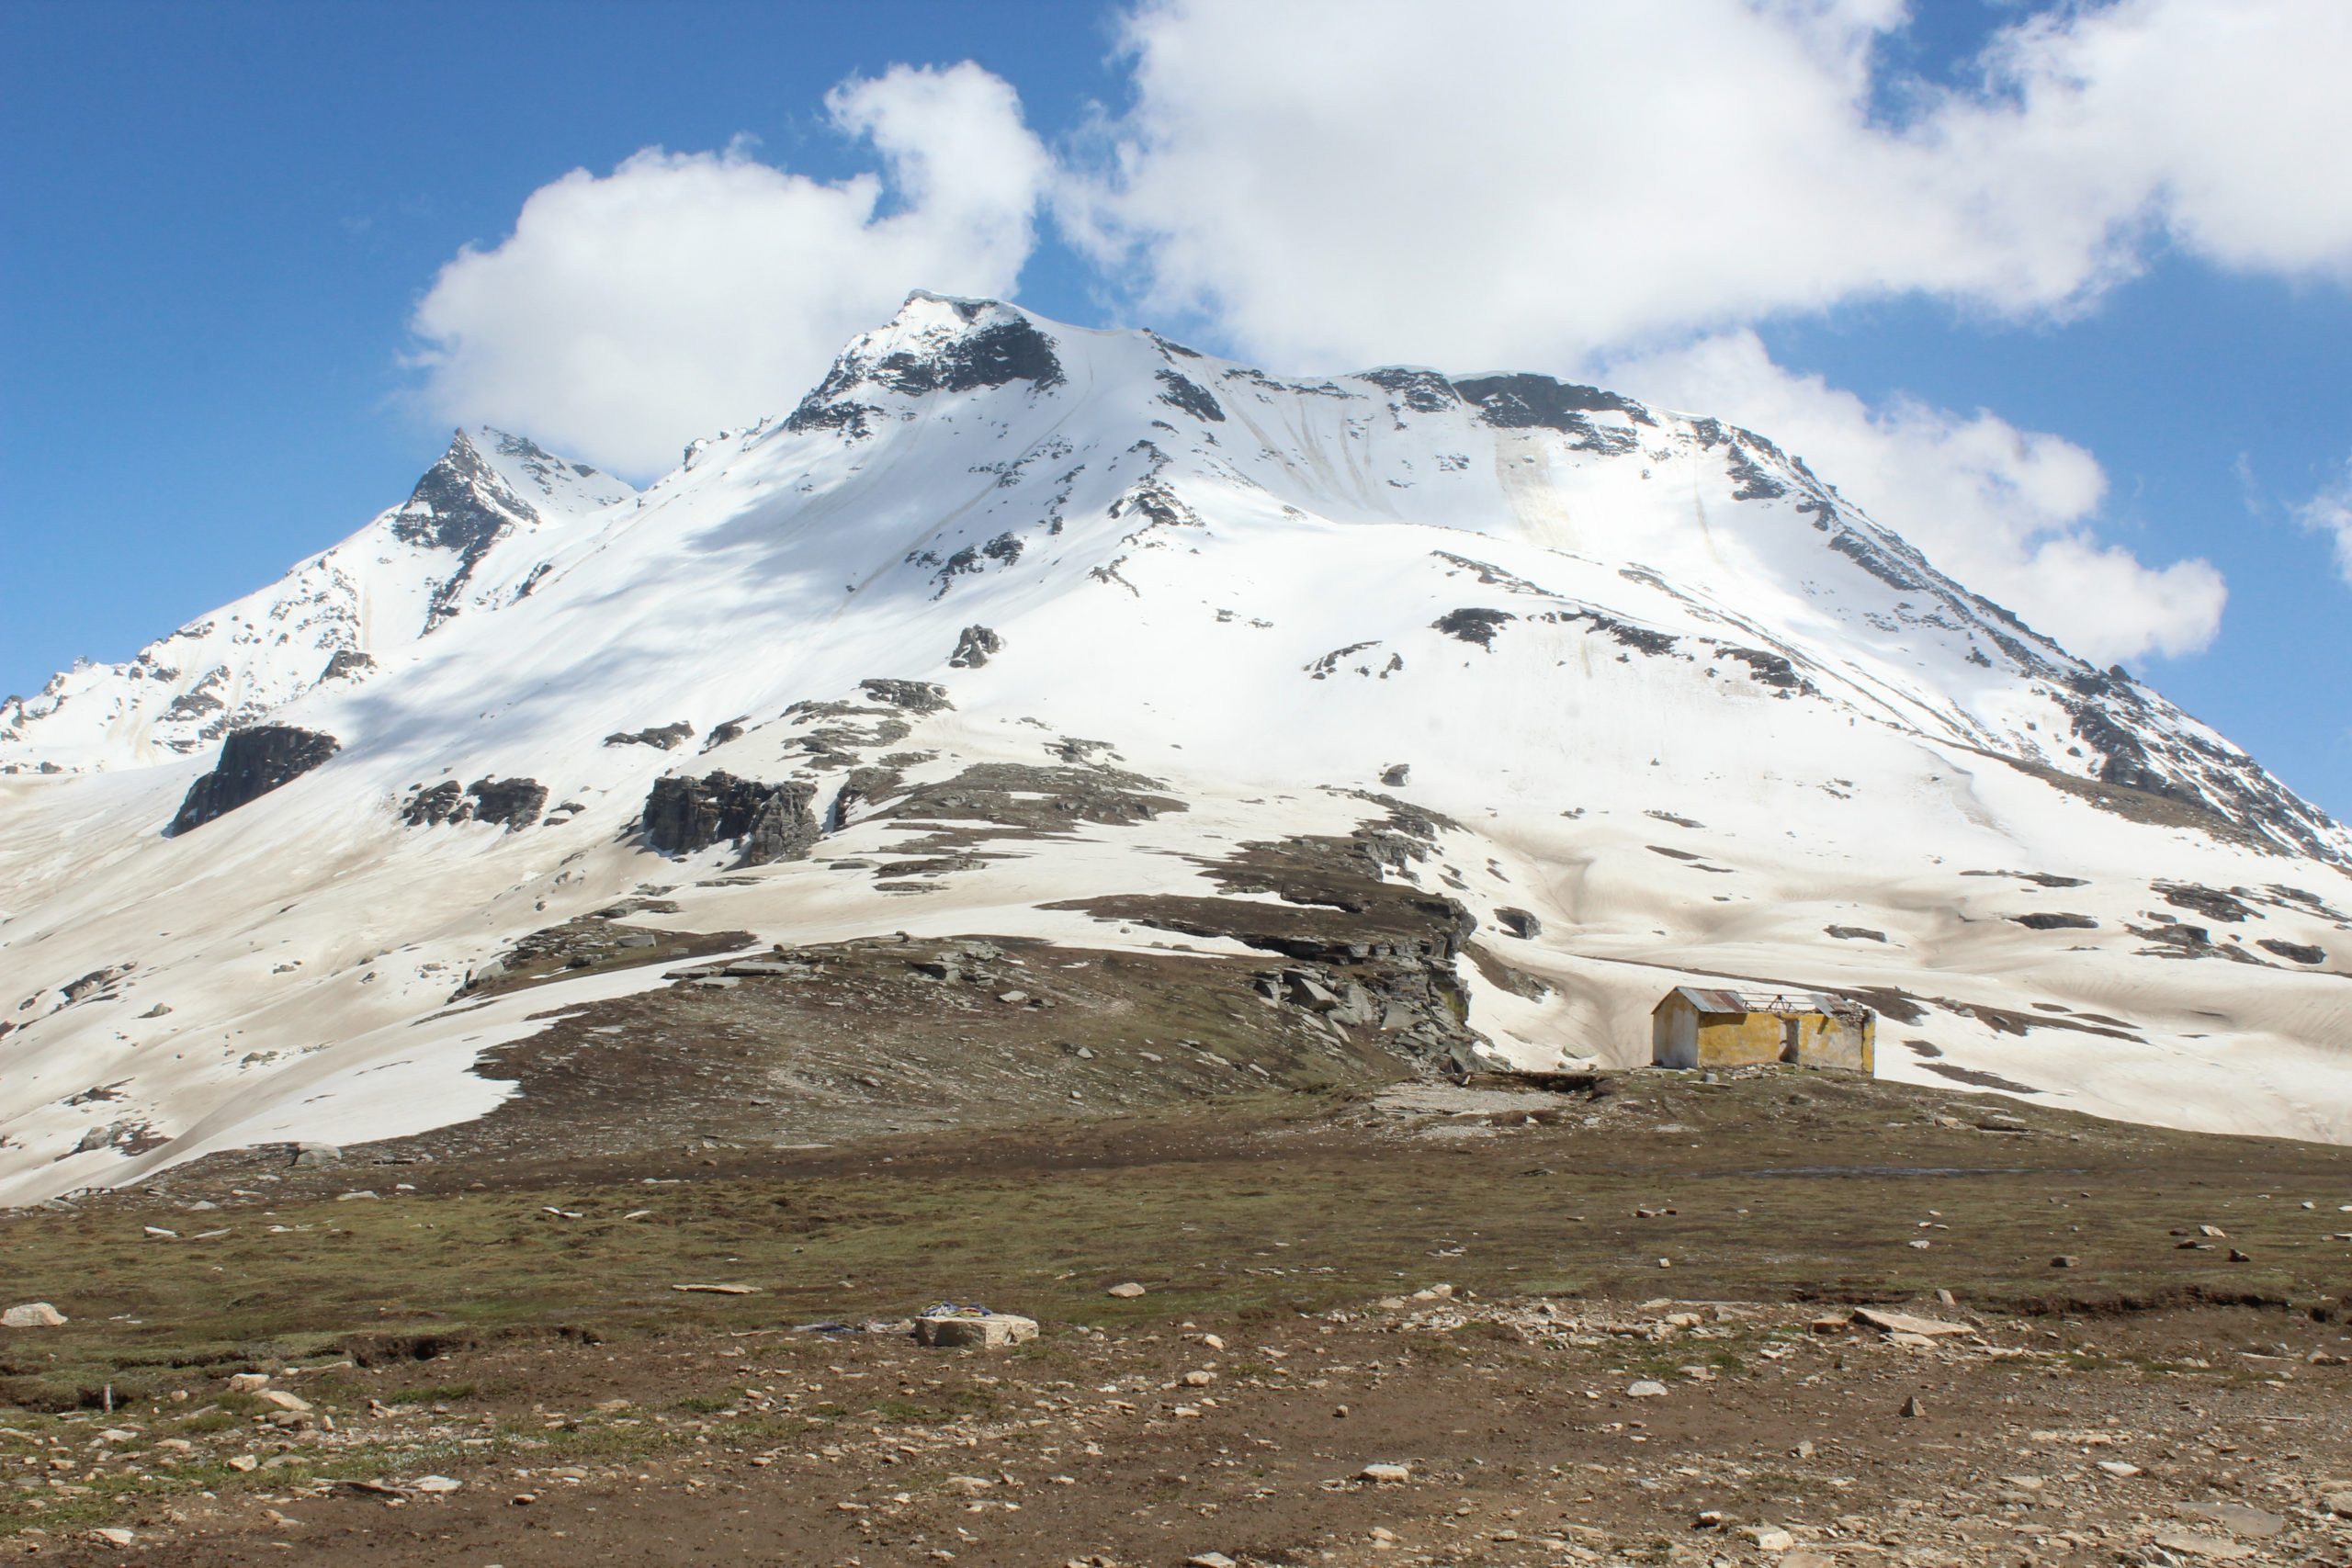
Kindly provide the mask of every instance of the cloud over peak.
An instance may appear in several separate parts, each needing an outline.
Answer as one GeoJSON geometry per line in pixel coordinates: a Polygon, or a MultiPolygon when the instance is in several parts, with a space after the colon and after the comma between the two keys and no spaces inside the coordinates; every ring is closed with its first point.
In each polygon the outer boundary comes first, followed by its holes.
{"type": "Polygon", "coordinates": [[[413,317],[427,403],[443,421],[508,423],[563,449],[639,476],[668,468],[687,439],[794,403],[847,337],[888,316],[914,283],[967,294],[1010,295],[1035,241],[1032,222],[1051,167],[1010,85],[968,62],[943,69],[895,67],[878,78],[844,81],[825,100],[833,128],[873,147],[882,168],[829,184],[762,163],[739,145],[719,152],[639,152],[605,176],[577,169],[531,194],[508,237],[490,249],[467,248],[444,266],[413,317]]]}

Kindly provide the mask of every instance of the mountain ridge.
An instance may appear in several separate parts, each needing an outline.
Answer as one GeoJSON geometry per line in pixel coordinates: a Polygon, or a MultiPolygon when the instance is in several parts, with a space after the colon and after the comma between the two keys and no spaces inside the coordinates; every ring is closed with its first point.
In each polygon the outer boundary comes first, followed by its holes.
{"type": "MultiPolygon", "coordinates": [[[[2352,837],[2220,736],[2124,673],[2095,669],[1948,577],[1764,436],[1545,378],[1396,368],[1291,381],[1142,333],[1069,328],[1001,303],[916,294],[892,322],[854,339],[792,412],[693,444],[673,473],[552,528],[450,528],[431,494],[378,520],[424,535],[442,575],[406,576],[417,631],[385,660],[256,711],[308,765],[166,840],[210,759],[0,780],[0,959],[25,998],[3,997],[0,1196],[24,1196],[275,1137],[389,1137],[481,1114],[513,1092],[473,1071],[482,1054],[538,1032],[531,1005],[467,976],[522,973],[598,919],[794,944],[986,932],[1089,949],[1188,947],[1230,959],[1284,949],[1259,908],[1343,908],[1387,935],[1316,937],[1317,987],[1367,998],[1349,1021],[1419,1062],[1639,1060],[1648,1003],[1677,977],[1737,976],[1874,998],[1889,1019],[1881,1070],[2031,1094],[2138,1119],[2352,1140],[2344,893],[2352,837]],[[462,583],[460,613],[435,621],[425,581],[462,583]]],[[[609,964],[609,942],[560,992],[589,999],[692,984],[609,964]]]]}

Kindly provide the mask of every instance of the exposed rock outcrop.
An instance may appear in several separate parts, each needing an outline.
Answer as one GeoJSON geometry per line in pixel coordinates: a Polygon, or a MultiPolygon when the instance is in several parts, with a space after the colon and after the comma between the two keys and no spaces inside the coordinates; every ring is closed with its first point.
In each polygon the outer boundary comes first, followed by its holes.
{"type": "Polygon", "coordinates": [[[485,776],[461,790],[455,780],[447,780],[429,787],[415,785],[401,811],[403,818],[411,827],[474,821],[500,824],[511,831],[529,827],[538,820],[549,793],[546,786],[530,778],[500,779],[485,776]]]}
{"type": "Polygon", "coordinates": [[[213,771],[195,782],[165,833],[174,837],[208,823],[278,788],[325,762],[341,748],[334,736],[282,725],[263,725],[233,732],[223,740],[220,761],[213,771]]]}
{"type": "Polygon", "coordinates": [[[973,625],[963,629],[949,661],[952,668],[978,668],[984,666],[991,657],[1001,650],[1004,645],[1000,635],[986,626],[973,625]]]}
{"type": "Polygon", "coordinates": [[[820,826],[810,807],[816,786],[806,782],[765,783],[715,771],[699,779],[668,776],[656,780],[643,810],[642,828],[647,846],[665,853],[684,855],[729,840],[740,846],[739,867],[805,857],[820,837],[820,826]]]}
{"type": "Polygon", "coordinates": [[[944,688],[935,683],[897,679],[869,678],[860,682],[861,690],[872,700],[913,713],[925,714],[951,708],[944,688]]]}
{"type": "Polygon", "coordinates": [[[605,746],[643,745],[667,750],[674,749],[692,737],[695,732],[691,724],[682,720],[662,727],[646,728],[632,732],[615,732],[605,737],[603,742],[605,746]]]}

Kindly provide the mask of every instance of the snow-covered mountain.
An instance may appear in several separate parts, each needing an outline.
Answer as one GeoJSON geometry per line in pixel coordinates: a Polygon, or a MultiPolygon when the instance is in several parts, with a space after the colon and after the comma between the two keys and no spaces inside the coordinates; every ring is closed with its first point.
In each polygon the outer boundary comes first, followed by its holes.
{"type": "Polygon", "coordinates": [[[294,567],[281,581],[186,626],[120,664],[84,664],[55,676],[37,696],[0,701],[0,773],[75,772],[150,764],[200,751],[328,680],[356,680],[460,613],[491,607],[530,592],[535,572],[570,525],[635,495],[629,485],[584,465],[564,462],[525,439],[485,428],[474,435],[460,430],[405,502],[379,515],[356,534],[294,567]]]}
{"type": "MultiPolygon", "coordinates": [[[[110,671],[84,671],[6,710],[0,817],[0,1201],[126,1179],[208,1150],[278,1139],[389,1137],[481,1115],[510,1090],[468,1067],[559,1005],[662,987],[660,968],[605,969],[518,994],[479,985],[548,930],[628,901],[633,923],[796,944],[903,931],[1250,952],[1199,909],[1283,906],[1263,867],[1308,840],[1351,842],[1452,931],[1433,942],[1487,1054],[1524,1064],[1646,1060],[1649,1007],[1679,981],[1835,987],[1880,1005],[1882,1075],[1991,1088],[2155,1122],[2352,1141],[2352,840],[2220,736],[2120,670],[2095,670],[1952,581],[1761,435],[1540,377],[1390,368],[1300,382],[1197,354],[1150,333],[1068,328],[1003,304],[916,295],[787,415],[701,442],[643,495],[507,438],[459,442],[409,502],[279,584],[110,671]],[[366,680],[320,679],[345,649],[372,657],[366,680]],[[217,666],[219,707],[174,711],[217,666]],[[894,861],[912,832],[954,852],[894,861]]],[[[1441,1025],[1399,1019],[1401,1050],[1461,1053],[1441,1025]]]]}

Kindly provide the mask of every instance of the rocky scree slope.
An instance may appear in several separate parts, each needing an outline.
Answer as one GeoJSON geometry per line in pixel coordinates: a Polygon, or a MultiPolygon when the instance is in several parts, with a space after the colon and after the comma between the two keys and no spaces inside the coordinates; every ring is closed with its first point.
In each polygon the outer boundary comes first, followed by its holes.
{"type": "Polygon", "coordinates": [[[336,550],[384,567],[380,596],[332,550],[287,581],[354,580],[316,598],[285,585],[239,613],[288,689],[228,706],[254,739],[218,746],[139,705],[138,677],[74,675],[40,716],[13,705],[0,817],[0,1200],[120,1181],[215,1147],[400,1136],[482,1115],[518,1090],[472,1066],[561,1009],[692,984],[788,984],[785,973],[683,976],[624,956],[728,932],[800,952],[903,931],[913,945],[991,934],[1099,952],[1182,947],[1254,979],[1237,997],[1427,1064],[1645,1060],[1648,1008],[1676,982],[1834,988],[1882,1010],[1881,1071],[2175,1124],[2352,1139],[2352,838],[2220,736],[2122,671],[2096,670],[1964,588],[1761,435],[1545,378],[1396,368],[1303,381],[1204,355],[1148,333],[1072,329],[1000,303],[915,295],[893,322],[856,339],[791,412],[699,442],[640,496],[512,440],[462,438],[409,502],[336,550]],[[320,605],[397,604],[368,638],[320,605]],[[346,651],[375,668],[315,680],[346,651]]]}

